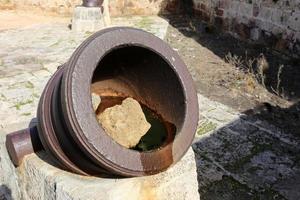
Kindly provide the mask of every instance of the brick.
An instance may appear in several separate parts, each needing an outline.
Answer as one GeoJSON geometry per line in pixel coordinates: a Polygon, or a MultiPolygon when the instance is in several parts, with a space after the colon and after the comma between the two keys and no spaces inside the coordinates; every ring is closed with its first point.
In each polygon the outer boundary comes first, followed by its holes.
{"type": "Polygon", "coordinates": [[[202,19],[206,22],[210,22],[211,18],[209,13],[205,12],[202,12],[202,19]]]}
{"type": "Polygon", "coordinates": [[[295,35],[295,40],[299,40],[300,42],[300,32],[296,32],[295,35]]]}
{"type": "Polygon", "coordinates": [[[250,20],[249,18],[248,25],[248,26],[252,28],[256,27],[256,22],[255,18],[251,18],[250,20]]]}
{"type": "Polygon", "coordinates": [[[218,3],[218,7],[223,9],[227,9],[229,7],[230,1],[231,0],[220,0],[218,3]]]}
{"type": "Polygon", "coordinates": [[[265,1],[261,1],[261,6],[264,7],[272,7],[274,4],[273,0],[263,0],[265,1]]]}
{"type": "Polygon", "coordinates": [[[250,37],[250,30],[251,30],[246,24],[240,23],[238,24],[236,24],[235,29],[235,31],[239,36],[240,37],[243,39],[249,39],[250,37]]]}
{"type": "Polygon", "coordinates": [[[281,24],[282,17],[283,13],[281,10],[277,9],[273,9],[272,12],[271,21],[275,24],[281,24]]]}
{"type": "Polygon", "coordinates": [[[226,18],[225,19],[224,17],[223,22],[222,30],[227,31],[231,30],[230,29],[230,19],[226,18]]]}
{"type": "Polygon", "coordinates": [[[284,27],[283,27],[279,25],[274,25],[270,31],[275,35],[279,35],[283,33],[284,31],[284,27]]]}
{"type": "Polygon", "coordinates": [[[287,28],[282,36],[283,39],[289,40],[293,40],[295,36],[295,32],[288,29],[287,28]]]}
{"type": "Polygon", "coordinates": [[[229,9],[231,9],[237,11],[239,7],[240,3],[241,2],[235,1],[231,1],[229,9]]]}
{"type": "Polygon", "coordinates": [[[179,2],[176,0],[172,0],[174,1],[168,1],[167,6],[166,4],[165,10],[171,13],[177,13],[179,10],[179,2]]]}
{"type": "Polygon", "coordinates": [[[282,13],[281,20],[280,18],[280,23],[283,25],[287,25],[287,24],[292,13],[290,12],[292,11],[288,11],[284,10],[282,13]]]}
{"type": "Polygon", "coordinates": [[[288,44],[290,43],[286,40],[282,38],[279,38],[276,42],[274,49],[275,49],[279,51],[283,51],[288,49],[288,44]]]}
{"type": "Polygon", "coordinates": [[[289,28],[296,31],[300,31],[300,11],[296,12],[294,12],[293,11],[292,16],[290,16],[288,21],[287,24],[289,28]]]}
{"type": "Polygon", "coordinates": [[[239,6],[238,13],[242,16],[252,16],[253,14],[252,8],[253,10],[253,8],[251,4],[244,3],[240,3],[239,6]]]}
{"type": "Polygon", "coordinates": [[[194,9],[193,12],[195,17],[201,18],[202,14],[202,11],[198,9],[194,9]]]}
{"type": "Polygon", "coordinates": [[[261,8],[257,5],[259,4],[254,3],[253,6],[253,12],[252,12],[254,17],[257,17],[259,13],[260,9],[261,8]]]}
{"type": "Polygon", "coordinates": [[[270,21],[272,16],[272,9],[270,8],[265,7],[261,7],[260,10],[258,17],[264,20],[270,21]]]}
{"type": "Polygon", "coordinates": [[[215,11],[217,16],[223,16],[224,12],[224,9],[216,8],[215,11]]]}
{"type": "Polygon", "coordinates": [[[216,17],[214,21],[214,24],[217,28],[222,29],[223,27],[223,22],[224,24],[223,19],[222,17],[216,17]]]}
{"type": "Polygon", "coordinates": [[[260,39],[261,31],[259,28],[252,28],[250,31],[250,39],[255,40],[259,40],[260,39]]]}

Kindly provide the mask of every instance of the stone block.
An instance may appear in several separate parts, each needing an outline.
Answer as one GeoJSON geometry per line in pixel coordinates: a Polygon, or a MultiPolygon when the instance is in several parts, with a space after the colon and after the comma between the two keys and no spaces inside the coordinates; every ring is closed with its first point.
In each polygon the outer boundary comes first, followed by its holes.
{"type": "Polygon", "coordinates": [[[220,0],[218,3],[218,7],[224,9],[228,9],[229,7],[230,0],[220,0]]]}
{"type": "Polygon", "coordinates": [[[17,168],[14,167],[9,158],[4,143],[6,134],[16,130],[22,129],[26,127],[26,123],[20,123],[0,130],[0,188],[0,197],[4,197],[8,199],[18,199],[31,200],[35,199],[60,200],[77,200],[81,199],[114,200],[121,200],[125,199],[136,200],[199,200],[198,185],[197,179],[196,164],[192,148],[190,148],[186,154],[178,163],[171,167],[166,171],[155,175],[142,177],[126,178],[102,178],[82,176],[70,173],[59,169],[49,156],[44,152],[29,155],[25,157],[21,166],[17,168]]]}
{"type": "Polygon", "coordinates": [[[250,31],[250,39],[255,40],[259,40],[261,32],[262,31],[258,28],[252,28],[250,31]]]}
{"type": "Polygon", "coordinates": [[[273,9],[272,12],[271,21],[275,24],[281,24],[283,13],[281,10],[277,9],[273,9]]]}
{"type": "Polygon", "coordinates": [[[296,11],[298,12],[293,12],[291,16],[290,15],[289,19],[287,23],[288,27],[293,30],[298,32],[299,30],[300,32],[300,11],[296,11]]]}
{"type": "Polygon", "coordinates": [[[261,6],[260,11],[258,15],[258,17],[262,19],[263,20],[267,21],[271,21],[272,15],[272,9],[267,7],[262,7],[261,6]]]}
{"type": "Polygon", "coordinates": [[[72,21],[72,30],[76,32],[94,32],[101,29],[105,27],[106,23],[105,25],[104,16],[102,10],[100,7],[89,7],[77,6],[74,10],[72,21]]]}
{"type": "Polygon", "coordinates": [[[238,15],[239,14],[241,16],[246,16],[251,17],[253,14],[253,8],[251,4],[241,2],[239,5],[238,15]]]}
{"type": "Polygon", "coordinates": [[[260,9],[259,5],[256,3],[254,3],[253,6],[253,16],[256,17],[258,16],[260,9]]]}
{"type": "Polygon", "coordinates": [[[229,11],[230,9],[232,13],[237,13],[239,8],[240,2],[236,1],[231,1],[229,7],[229,11]]]}
{"type": "Polygon", "coordinates": [[[224,12],[224,9],[218,8],[216,8],[215,11],[217,16],[223,16],[224,12]]]}

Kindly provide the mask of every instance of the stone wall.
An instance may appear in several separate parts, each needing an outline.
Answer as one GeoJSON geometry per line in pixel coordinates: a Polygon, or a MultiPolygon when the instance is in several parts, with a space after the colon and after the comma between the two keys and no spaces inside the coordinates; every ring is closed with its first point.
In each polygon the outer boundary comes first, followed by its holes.
{"type": "MultiPolygon", "coordinates": [[[[109,9],[112,16],[137,15],[155,15],[168,12],[175,12],[179,11],[179,4],[180,0],[109,0],[109,9]]],[[[30,9],[35,8],[40,10],[54,12],[63,15],[70,15],[73,11],[74,7],[81,4],[83,0],[0,0],[0,9],[9,7],[23,9],[30,9]]]]}
{"type": "Polygon", "coordinates": [[[180,0],[110,0],[109,4],[111,17],[112,16],[131,15],[155,15],[163,13],[172,12],[172,13],[180,11],[179,10],[179,4],[180,0]]]}
{"type": "Polygon", "coordinates": [[[63,15],[70,15],[76,5],[80,5],[81,4],[81,0],[0,0],[0,8],[2,7],[6,8],[6,7],[22,9],[36,9],[44,11],[57,13],[63,15]]]}
{"type": "Polygon", "coordinates": [[[239,38],[262,42],[280,51],[296,57],[300,57],[300,0],[193,0],[193,7],[195,15],[210,24],[239,38]]]}

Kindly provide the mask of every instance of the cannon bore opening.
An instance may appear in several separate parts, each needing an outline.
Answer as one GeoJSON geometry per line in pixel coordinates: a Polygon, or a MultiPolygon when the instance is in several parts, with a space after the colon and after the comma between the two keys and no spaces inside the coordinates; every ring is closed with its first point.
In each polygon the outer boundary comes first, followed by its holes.
{"type": "Polygon", "coordinates": [[[139,102],[146,119],[151,125],[151,127],[135,146],[130,148],[139,151],[152,151],[164,146],[173,141],[176,136],[176,132],[180,129],[184,120],[185,101],[182,86],[176,74],[171,65],[164,60],[158,53],[144,47],[130,45],[116,48],[106,54],[100,61],[94,73],[91,85],[91,93],[98,94],[101,98],[101,102],[95,112],[97,116],[106,110],[105,109],[110,108],[116,105],[121,105],[124,100],[129,97],[139,102]]]}

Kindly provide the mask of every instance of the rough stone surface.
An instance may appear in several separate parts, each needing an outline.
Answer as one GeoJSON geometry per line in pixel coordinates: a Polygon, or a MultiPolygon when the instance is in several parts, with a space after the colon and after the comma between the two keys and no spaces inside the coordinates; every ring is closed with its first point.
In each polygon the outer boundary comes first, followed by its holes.
{"type": "Polygon", "coordinates": [[[0,167],[1,172],[0,181],[0,197],[4,197],[7,199],[18,199],[31,200],[35,199],[60,200],[64,200],[68,199],[73,200],[85,199],[110,200],[126,199],[135,200],[146,200],[150,199],[163,200],[198,200],[199,198],[195,159],[193,150],[190,148],[181,161],[166,171],[156,175],[144,177],[115,179],[109,178],[86,177],[73,174],[59,169],[48,155],[44,151],[26,156],[21,166],[16,169],[11,163],[7,154],[4,143],[6,133],[27,127],[25,123],[13,125],[5,129],[0,130],[0,153],[1,158],[0,167]]]}
{"type": "Polygon", "coordinates": [[[155,15],[165,13],[169,13],[167,12],[173,11],[173,12],[179,9],[179,0],[154,0],[156,1],[150,0],[110,0],[109,2],[110,12],[112,16],[136,15],[155,15]]]}
{"type": "Polygon", "coordinates": [[[72,30],[78,32],[85,32],[89,31],[90,32],[94,32],[103,28],[107,25],[104,20],[104,16],[100,7],[90,7],[77,6],[74,10],[72,22],[72,30]]]}
{"type": "MultiPolygon", "coordinates": [[[[137,15],[154,15],[158,14],[167,13],[171,11],[175,11],[175,12],[179,9],[179,5],[180,1],[178,0],[154,0],[156,1],[150,0],[105,0],[103,5],[105,11],[107,7],[108,12],[111,12],[112,16],[137,15]]],[[[82,4],[82,0],[0,0],[0,7],[9,8],[13,8],[17,7],[19,9],[33,9],[57,13],[61,15],[69,15],[73,13],[75,7],[82,4]]]]}
{"type": "Polygon", "coordinates": [[[300,173],[300,167],[298,157],[300,150],[299,145],[300,139],[277,128],[265,122],[238,113],[224,105],[214,102],[199,94],[200,118],[198,131],[193,146],[196,155],[199,185],[199,190],[202,197],[206,199],[221,199],[225,196],[229,199],[287,199],[292,200],[300,198],[298,190],[299,184],[298,178],[300,173]],[[214,126],[208,124],[213,124],[214,126]]]}
{"type": "Polygon", "coordinates": [[[300,4],[299,0],[290,0],[284,1],[270,0],[268,1],[258,0],[193,0],[193,7],[195,14],[208,23],[213,25],[242,39],[250,40],[254,40],[268,45],[279,51],[287,53],[295,57],[299,57],[300,53],[300,4]]]}
{"type": "Polygon", "coordinates": [[[126,98],[121,105],[116,105],[112,107],[106,109],[101,113],[97,117],[99,122],[105,130],[107,134],[111,136],[116,142],[127,148],[135,147],[139,142],[142,136],[144,136],[150,128],[151,126],[147,121],[140,105],[137,101],[131,98],[126,98]]]}
{"type": "Polygon", "coordinates": [[[10,8],[27,9],[36,9],[45,11],[56,12],[56,13],[64,15],[72,13],[75,6],[80,5],[82,4],[82,0],[0,0],[0,5],[5,7],[6,5],[9,9],[10,8]]]}
{"type": "Polygon", "coordinates": [[[101,101],[101,100],[100,96],[94,93],[92,93],[91,96],[92,104],[94,111],[96,111],[101,101]]]}

